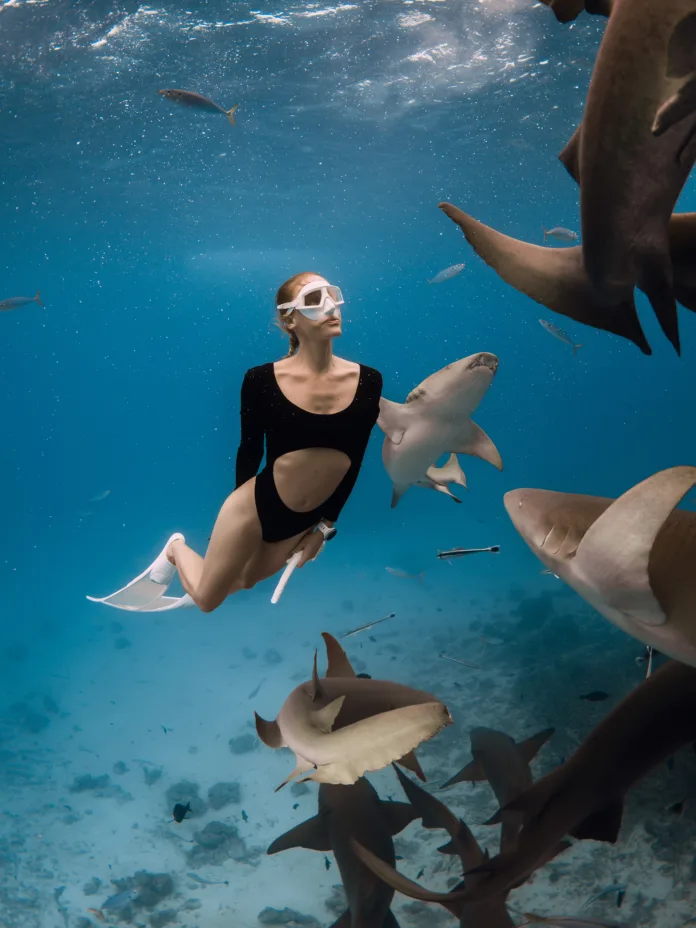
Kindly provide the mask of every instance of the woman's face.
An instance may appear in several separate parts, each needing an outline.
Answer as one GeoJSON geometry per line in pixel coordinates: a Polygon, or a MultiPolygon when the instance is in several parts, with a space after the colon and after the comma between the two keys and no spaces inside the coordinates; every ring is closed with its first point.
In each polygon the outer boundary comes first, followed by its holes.
{"type": "MultiPolygon", "coordinates": [[[[296,309],[288,319],[286,325],[297,333],[301,341],[319,342],[331,339],[342,334],[341,306],[336,306],[333,311],[316,320],[312,320],[296,309]]],[[[324,278],[319,277],[315,278],[318,287],[329,284],[324,278]]],[[[313,281],[308,281],[302,286],[304,286],[313,281]]]]}

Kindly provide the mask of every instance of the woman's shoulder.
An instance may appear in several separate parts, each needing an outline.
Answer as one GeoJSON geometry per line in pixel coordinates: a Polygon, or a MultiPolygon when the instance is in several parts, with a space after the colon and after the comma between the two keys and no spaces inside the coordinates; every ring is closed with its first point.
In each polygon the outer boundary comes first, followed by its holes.
{"type": "Polygon", "coordinates": [[[248,383],[258,383],[263,382],[268,379],[273,367],[273,363],[269,362],[264,364],[252,367],[247,370],[244,375],[244,381],[248,383]]]}
{"type": "Polygon", "coordinates": [[[381,390],[383,379],[381,372],[373,367],[361,364],[360,367],[362,377],[375,387],[381,390]]]}

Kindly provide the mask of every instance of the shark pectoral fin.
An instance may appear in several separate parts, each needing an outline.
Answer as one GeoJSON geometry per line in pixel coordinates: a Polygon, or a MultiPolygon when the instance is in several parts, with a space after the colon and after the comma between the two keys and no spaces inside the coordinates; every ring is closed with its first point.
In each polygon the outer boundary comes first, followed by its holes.
{"type": "Polygon", "coordinates": [[[478,782],[488,780],[482,766],[479,761],[473,760],[453,776],[440,787],[440,790],[460,782],[478,782]]]}
{"type": "Polygon", "coordinates": [[[653,134],[659,137],[670,128],[696,112],[696,75],[684,85],[658,109],[652,128],[653,134]]]}
{"type": "Polygon", "coordinates": [[[441,467],[432,466],[427,470],[426,474],[428,478],[437,484],[455,484],[467,488],[466,478],[464,473],[459,464],[456,454],[451,453],[447,462],[441,467]]]}
{"type": "Polygon", "coordinates": [[[618,839],[622,821],[623,809],[623,800],[617,800],[594,812],[573,829],[570,833],[573,837],[580,839],[590,839],[614,844],[618,839]]]}
{"type": "Polygon", "coordinates": [[[456,503],[460,503],[463,501],[457,497],[448,487],[437,483],[433,483],[431,488],[446,495],[450,498],[456,503]]]}
{"type": "Polygon", "coordinates": [[[425,902],[437,902],[445,906],[450,911],[457,915],[461,908],[461,899],[462,893],[443,893],[430,891],[404,876],[390,865],[365,848],[352,837],[350,840],[353,851],[363,864],[385,883],[404,895],[425,902]]]}
{"type": "Polygon", "coordinates": [[[573,179],[579,184],[580,180],[579,162],[580,148],[582,136],[582,122],[577,128],[564,148],[559,155],[559,159],[573,179]]]}
{"type": "Polygon", "coordinates": [[[655,540],[663,525],[680,501],[696,483],[696,467],[679,466],[655,474],[630,489],[612,503],[587,531],[579,544],[572,566],[573,575],[608,606],[621,612],[640,623],[653,626],[665,624],[667,617],[651,587],[649,573],[649,559],[655,540]]]}
{"type": "Polygon", "coordinates": [[[414,751],[410,751],[397,761],[397,763],[414,773],[422,782],[426,782],[426,778],[419,761],[414,751]]]}
{"type": "Polygon", "coordinates": [[[319,816],[315,816],[291,829],[273,841],[267,850],[267,854],[271,855],[292,848],[299,847],[312,850],[327,852],[332,850],[331,842],[323,819],[319,816]]]}
{"type": "Polygon", "coordinates": [[[437,848],[437,852],[446,855],[458,855],[458,848],[455,839],[451,839],[443,845],[442,845],[437,848]]]}
{"type": "Polygon", "coordinates": [[[338,697],[322,709],[316,710],[311,713],[311,723],[313,727],[326,734],[331,732],[334,722],[339,713],[345,699],[345,694],[338,697]]]}
{"type": "Polygon", "coordinates": [[[325,677],[355,677],[356,674],[344,650],[335,637],[328,633],[322,631],[322,636],[326,644],[328,666],[325,677]]]}
{"type": "Polygon", "coordinates": [[[257,734],[263,743],[269,747],[275,749],[287,746],[284,740],[279,727],[276,721],[267,721],[255,713],[255,721],[257,734]]]}
{"type": "Polygon", "coordinates": [[[392,509],[396,507],[401,498],[408,488],[408,485],[402,485],[394,484],[392,492],[391,507],[392,509]]]}
{"type": "Polygon", "coordinates": [[[275,790],[277,792],[294,779],[307,771],[314,769],[315,765],[311,762],[306,760],[299,755],[296,755],[296,766],[293,770],[275,790]]]}
{"type": "Polygon", "coordinates": [[[555,728],[549,728],[540,732],[528,739],[518,744],[516,748],[528,765],[535,758],[537,754],[555,732],[555,728]]]}
{"type": "Polygon", "coordinates": [[[459,440],[454,439],[456,447],[450,449],[456,453],[463,453],[475,456],[490,463],[499,470],[503,469],[502,459],[494,443],[482,429],[470,420],[459,440]]]}
{"type": "Polygon", "coordinates": [[[396,403],[381,397],[380,402],[380,412],[377,420],[377,424],[389,440],[398,445],[402,440],[409,423],[409,412],[406,405],[396,403]]]}
{"type": "Polygon", "coordinates": [[[394,836],[401,832],[404,828],[419,817],[418,813],[410,803],[406,803],[391,801],[380,801],[380,807],[385,817],[392,836],[394,836]]]}

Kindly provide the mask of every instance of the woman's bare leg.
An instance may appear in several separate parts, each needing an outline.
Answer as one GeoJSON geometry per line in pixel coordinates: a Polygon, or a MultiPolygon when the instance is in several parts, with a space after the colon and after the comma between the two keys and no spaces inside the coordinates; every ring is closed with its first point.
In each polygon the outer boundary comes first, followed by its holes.
{"type": "Polygon", "coordinates": [[[244,568],[263,543],[261,530],[254,498],[254,480],[252,479],[232,493],[224,503],[217,518],[206,554],[204,559],[181,541],[173,541],[168,555],[177,568],[182,585],[202,612],[210,612],[219,606],[229,594],[245,587],[244,568]]]}

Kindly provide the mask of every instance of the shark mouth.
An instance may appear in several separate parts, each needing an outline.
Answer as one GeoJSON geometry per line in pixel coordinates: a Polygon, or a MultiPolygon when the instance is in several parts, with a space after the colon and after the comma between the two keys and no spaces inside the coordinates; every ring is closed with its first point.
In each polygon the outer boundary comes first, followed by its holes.
{"type": "Polygon", "coordinates": [[[473,358],[469,365],[469,370],[474,370],[480,367],[485,367],[495,374],[497,370],[499,362],[498,358],[494,355],[489,353],[481,353],[473,357],[473,358]]]}

